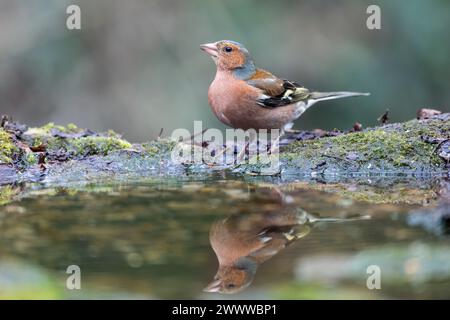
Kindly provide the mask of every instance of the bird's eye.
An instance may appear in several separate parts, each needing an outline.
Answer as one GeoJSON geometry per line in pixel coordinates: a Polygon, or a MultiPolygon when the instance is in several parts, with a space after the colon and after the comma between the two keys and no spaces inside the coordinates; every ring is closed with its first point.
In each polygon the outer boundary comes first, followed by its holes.
{"type": "Polygon", "coordinates": [[[231,283],[229,285],[228,283],[226,287],[228,288],[226,289],[231,289],[235,288],[235,284],[231,283]]]}
{"type": "Polygon", "coordinates": [[[226,45],[223,49],[223,51],[228,53],[233,51],[233,49],[231,47],[227,46],[226,45]]]}

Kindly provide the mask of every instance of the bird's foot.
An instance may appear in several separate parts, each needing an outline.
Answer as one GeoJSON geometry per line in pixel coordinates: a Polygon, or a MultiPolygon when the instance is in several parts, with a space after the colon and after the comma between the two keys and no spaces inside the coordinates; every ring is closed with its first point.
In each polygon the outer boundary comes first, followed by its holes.
{"type": "Polygon", "coordinates": [[[276,138],[276,139],[271,142],[271,144],[269,152],[270,155],[277,154],[279,154],[280,148],[280,141],[281,135],[276,138]]]}
{"type": "Polygon", "coordinates": [[[226,164],[226,162],[224,158],[224,154],[231,148],[226,146],[216,153],[212,159],[213,160],[209,163],[208,164],[209,167],[213,167],[222,166],[226,164]]]}

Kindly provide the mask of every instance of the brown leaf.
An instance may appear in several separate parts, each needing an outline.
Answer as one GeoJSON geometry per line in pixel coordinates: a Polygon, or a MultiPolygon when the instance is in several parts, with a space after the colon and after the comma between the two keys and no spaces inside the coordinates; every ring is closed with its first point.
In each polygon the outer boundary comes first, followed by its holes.
{"type": "Polygon", "coordinates": [[[34,152],[45,152],[47,147],[46,145],[42,144],[41,144],[37,146],[30,146],[29,148],[34,152]]]}

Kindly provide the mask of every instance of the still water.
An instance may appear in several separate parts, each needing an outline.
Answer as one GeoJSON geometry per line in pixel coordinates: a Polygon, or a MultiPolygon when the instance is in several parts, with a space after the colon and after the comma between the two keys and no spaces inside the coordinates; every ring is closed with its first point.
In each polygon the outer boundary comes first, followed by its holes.
{"type": "Polygon", "coordinates": [[[371,182],[355,185],[350,183],[335,187],[315,182],[296,182],[285,185],[216,177],[212,179],[178,181],[161,179],[113,184],[84,185],[77,188],[44,188],[38,185],[29,187],[21,198],[0,207],[0,298],[80,299],[84,298],[129,299],[187,298],[200,299],[378,299],[401,298],[450,298],[450,240],[438,219],[428,220],[426,210],[438,206],[433,182],[425,186],[398,183],[379,186],[371,182]],[[72,265],[80,266],[80,290],[67,290],[67,268],[72,265]]]}

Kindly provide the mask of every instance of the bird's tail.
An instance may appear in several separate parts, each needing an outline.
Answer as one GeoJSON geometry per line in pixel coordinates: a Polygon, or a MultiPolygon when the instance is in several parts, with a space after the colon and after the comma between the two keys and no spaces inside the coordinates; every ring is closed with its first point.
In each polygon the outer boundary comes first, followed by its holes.
{"type": "Polygon", "coordinates": [[[352,217],[346,218],[334,218],[328,217],[322,218],[318,216],[311,214],[309,214],[308,221],[312,223],[325,222],[343,222],[354,221],[367,220],[371,219],[371,216],[369,215],[365,215],[352,217]]]}
{"type": "MultiPolygon", "coordinates": [[[[295,110],[295,120],[299,117],[308,109],[316,103],[321,101],[344,98],[348,97],[361,96],[369,96],[371,93],[350,92],[344,91],[338,92],[308,92],[307,97],[303,99],[297,104],[297,108],[295,110]]],[[[289,130],[289,126],[293,127],[289,122],[285,127],[289,130]]],[[[296,90],[304,89],[305,88],[300,88],[296,90]]]]}
{"type": "Polygon", "coordinates": [[[370,94],[371,93],[350,92],[342,91],[340,92],[311,92],[309,98],[315,102],[328,100],[337,99],[356,96],[369,96],[370,94]]]}

